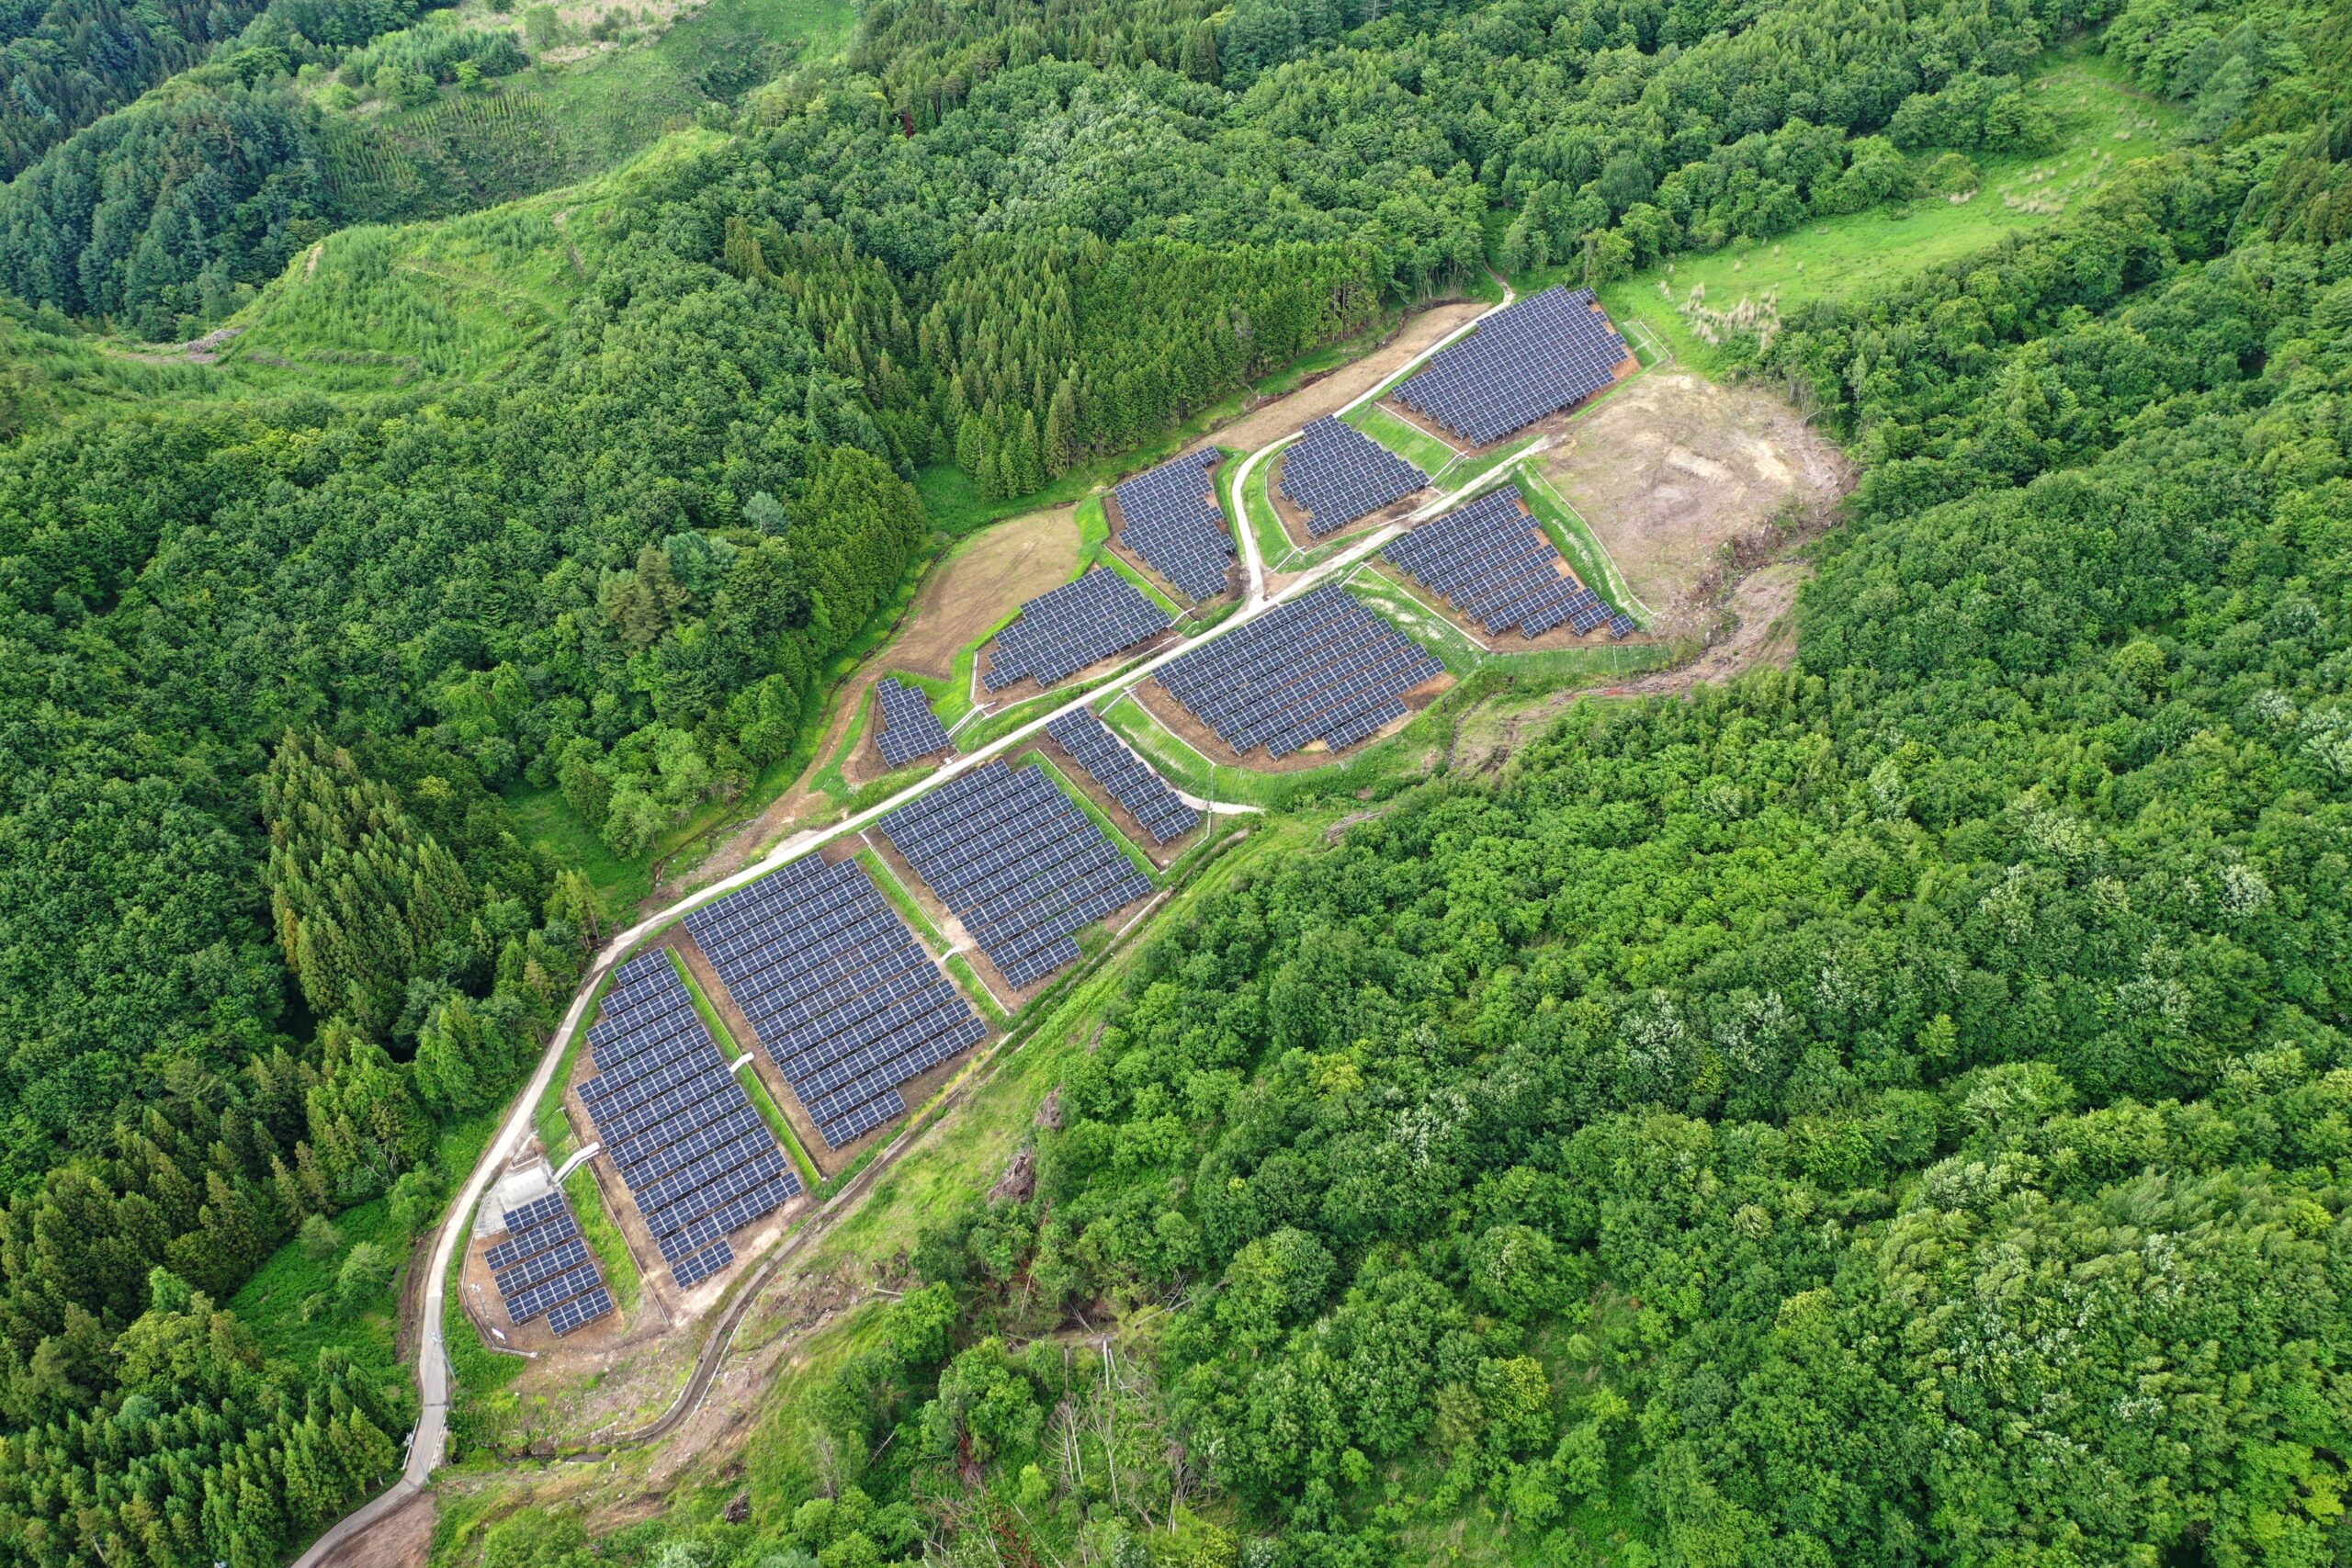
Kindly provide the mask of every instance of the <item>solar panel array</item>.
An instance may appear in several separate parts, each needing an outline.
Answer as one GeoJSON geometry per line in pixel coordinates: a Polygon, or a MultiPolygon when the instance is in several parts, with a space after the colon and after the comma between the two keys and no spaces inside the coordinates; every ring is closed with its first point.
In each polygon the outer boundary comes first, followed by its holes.
{"type": "Polygon", "coordinates": [[[1140,761],[1091,709],[1081,706],[1050,720],[1046,729],[1078,764],[1134,816],[1161,845],[1191,829],[1199,820],[1199,811],[1184,803],[1158,773],[1140,761]]]}
{"type": "Polygon", "coordinates": [[[1337,418],[1327,416],[1306,424],[1296,442],[1283,453],[1280,489],[1288,499],[1307,511],[1310,534],[1318,538],[1425,487],[1429,478],[1421,469],[1337,418]]]}
{"type": "Polygon", "coordinates": [[[1408,711],[1401,694],[1442,672],[1441,665],[1414,642],[1337,586],[1325,585],[1177,658],[1159,669],[1159,677],[1170,694],[1240,754],[1261,744],[1277,760],[1320,739],[1334,752],[1360,741],[1408,711]]]}
{"type": "Polygon", "coordinates": [[[708,1034],[667,953],[656,949],[621,964],[588,1040],[597,1072],[579,1088],[605,1150],[631,1192],[657,1247],[681,1289],[707,1274],[682,1266],[728,1234],[779,1208],[802,1190],[799,1182],[729,1064],[708,1034]]]}
{"type": "Polygon", "coordinates": [[[1635,625],[1565,571],[1566,562],[1549,537],[1524,510],[1517,489],[1506,485],[1481,496],[1471,504],[1422,524],[1386,548],[1386,558],[1443,596],[1493,636],[1515,626],[1530,639],[1566,623],[1579,635],[1601,628],[1622,639],[1635,625]]]}
{"type": "Polygon", "coordinates": [[[1487,316],[1469,337],[1436,353],[1423,369],[1407,380],[1395,394],[1398,401],[1483,446],[1550,414],[1566,409],[1611,384],[1629,353],[1622,335],[1595,307],[1591,289],[1554,287],[1487,316]]]}
{"type": "Polygon", "coordinates": [[[1218,461],[1219,454],[1211,450],[1171,460],[1122,483],[1114,491],[1123,516],[1122,540],[1164,577],[1195,601],[1216,597],[1227,588],[1235,546],[1208,470],[1218,461]]]}
{"type": "Polygon", "coordinates": [[[876,739],[885,762],[893,768],[950,749],[952,741],[919,689],[903,684],[894,677],[885,676],[875,686],[883,721],[876,739]]]}
{"type": "Polygon", "coordinates": [[[993,692],[1033,674],[1044,687],[1163,631],[1171,618],[1148,596],[1114,570],[1099,566],[1070,583],[1023,604],[1018,619],[1000,635],[983,683],[993,692]]]}
{"type": "Polygon", "coordinates": [[[1013,987],[1025,987],[1081,956],[1073,933],[1151,891],[1151,886],[1123,852],[1041,770],[996,762],[981,766],[884,818],[881,827],[909,863],[955,913],[1013,987]]]}
{"type": "Polygon", "coordinates": [[[545,1314],[558,1337],[611,1313],[615,1306],[602,1275],[560,1189],[556,1190],[507,1211],[503,1218],[506,1239],[490,1247],[485,1256],[512,1325],[519,1326],[545,1314]]]}
{"type": "Polygon", "coordinates": [[[906,1113],[897,1087],[985,1040],[986,1025],[855,862],[829,865],[811,855],[688,916],[686,924],[828,1145],[836,1148],[906,1113]]]}

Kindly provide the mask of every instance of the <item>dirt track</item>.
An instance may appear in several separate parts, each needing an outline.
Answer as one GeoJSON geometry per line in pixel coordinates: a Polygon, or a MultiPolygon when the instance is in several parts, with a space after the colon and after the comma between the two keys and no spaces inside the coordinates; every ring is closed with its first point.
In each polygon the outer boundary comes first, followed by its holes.
{"type": "Polygon", "coordinates": [[[436,1516],[436,1501],[430,1492],[416,1495],[350,1540],[326,1559],[319,1568],[423,1568],[428,1560],[436,1516]]]}
{"type": "Polygon", "coordinates": [[[1372,353],[1245,413],[1195,443],[1190,451],[1216,445],[1250,453],[1321,417],[1332,414],[1374,387],[1453,331],[1491,308],[1485,302],[1466,301],[1436,306],[1407,320],[1394,337],[1372,353]]]}

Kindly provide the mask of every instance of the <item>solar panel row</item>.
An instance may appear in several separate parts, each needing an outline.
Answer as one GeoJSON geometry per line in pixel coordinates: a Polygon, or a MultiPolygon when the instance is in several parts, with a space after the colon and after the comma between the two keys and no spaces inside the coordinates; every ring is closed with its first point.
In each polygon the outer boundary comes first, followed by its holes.
{"type": "Polygon", "coordinates": [[[688,926],[829,1145],[837,1148],[905,1113],[895,1087],[984,1040],[987,1027],[856,863],[829,865],[810,856],[687,917],[688,926]],[[866,1089],[863,1102],[846,1103],[841,1092],[854,1083],[866,1089]]]}
{"type": "Polygon", "coordinates": [[[568,1210],[560,1214],[560,1222],[536,1225],[518,1235],[510,1224],[507,1239],[490,1247],[485,1254],[485,1261],[494,1272],[527,1257],[578,1235],[578,1227],[568,1210]]]}
{"type": "Polygon", "coordinates": [[[1150,882],[1041,770],[991,762],[967,773],[884,818],[881,827],[916,871],[957,916],[1012,985],[1023,988],[1079,958],[1074,933],[1150,891],[1150,882]]]}
{"type": "Polygon", "coordinates": [[[721,1239],[708,1247],[675,1264],[673,1269],[673,1279],[680,1288],[688,1288],[725,1268],[733,1261],[734,1255],[730,1244],[721,1239]]]}
{"type": "Polygon", "coordinates": [[[1611,384],[1629,353],[1622,336],[1597,308],[1591,289],[1554,287],[1487,316],[1469,337],[1440,351],[1394,394],[1398,401],[1482,446],[1500,439],[1543,417],[1572,406],[1611,384]]]}
{"type": "Polygon", "coordinates": [[[787,1176],[758,1187],[681,1228],[657,1237],[657,1249],[672,1267],[780,1206],[799,1190],[797,1182],[787,1176]]]}
{"type": "Polygon", "coordinates": [[[571,1217],[567,1201],[560,1190],[553,1190],[538,1198],[507,1211],[503,1219],[509,1236],[518,1236],[539,1224],[561,1217],[568,1220],[571,1217]]]}
{"type": "Polygon", "coordinates": [[[591,1256],[584,1238],[576,1237],[496,1272],[494,1278],[502,1297],[511,1299],[518,1292],[591,1261],[591,1256]]]}
{"type": "Polygon", "coordinates": [[[605,1288],[600,1285],[586,1293],[556,1306],[548,1314],[549,1326],[555,1337],[561,1337],[591,1322],[611,1314],[615,1309],[613,1299],[605,1288]]]}
{"type": "Polygon", "coordinates": [[[1612,637],[1623,638],[1634,626],[1572,576],[1556,547],[1525,509],[1517,489],[1506,486],[1483,495],[1468,505],[1425,523],[1386,547],[1386,558],[1443,596],[1493,636],[1515,626],[1531,639],[1566,623],[1579,635],[1607,626],[1612,637]]]}
{"type": "Polygon", "coordinates": [[[1073,760],[1137,819],[1161,845],[1191,829],[1199,821],[1199,811],[1185,804],[1159,774],[1140,761],[1090,708],[1080,707],[1050,720],[1047,730],[1073,760]]]}
{"type": "Polygon", "coordinates": [[[656,950],[623,964],[590,1034],[590,1049],[598,1071],[580,1090],[605,1145],[664,1258],[672,1263],[779,1207],[800,1190],[798,1181],[718,1047],[706,1032],[687,990],[664,953],[656,950]],[[728,1215],[716,1234],[679,1251],[678,1236],[728,1215]]]}
{"type": "Polygon", "coordinates": [[[951,749],[952,741],[920,689],[903,684],[894,677],[884,676],[875,687],[883,722],[875,739],[886,763],[894,768],[951,749]]]}
{"type": "Polygon", "coordinates": [[[522,1325],[561,1303],[601,1286],[603,1281],[595,1263],[590,1261],[505,1298],[511,1324],[522,1325]]]}
{"type": "Polygon", "coordinates": [[[1326,417],[1311,422],[1281,457],[1280,490],[1290,501],[1307,511],[1310,534],[1318,538],[1425,487],[1429,478],[1422,470],[1335,417],[1326,417]]]}
{"type": "Polygon", "coordinates": [[[1171,619],[1159,605],[1114,570],[1098,566],[1076,581],[1023,604],[1018,619],[999,636],[983,683],[995,692],[1031,675],[1046,687],[1097,661],[1165,630],[1171,619]]]}
{"type": "Polygon", "coordinates": [[[1210,475],[1220,456],[1212,450],[1180,457],[1123,482],[1114,491],[1123,517],[1122,540],[1169,581],[1195,601],[1216,597],[1227,589],[1235,546],[1210,475]]]}
{"type": "Polygon", "coordinates": [[[1277,760],[1320,739],[1334,752],[1363,739],[1408,711],[1401,695],[1442,672],[1442,667],[1419,646],[1337,586],[1325,586],[1288,603],[1162,665],[1158,678],[1172,696],[1240,754],[1262,744],[1277,760]]]}
{"type": "Polygon", "coordinates": [[[610,1297],[602,1293],[603,1277],[560,1187],[504,1213],[505,1239],[486,1249],[485,1258],[512,1324],[520,1325],[558,1306],[569,1307],[590,1293],[604,1296],[601,1309],[577,1315],[594,1303],[582,1299],[557,1333],[566,1333],[612,1311],[610,1297]]]}

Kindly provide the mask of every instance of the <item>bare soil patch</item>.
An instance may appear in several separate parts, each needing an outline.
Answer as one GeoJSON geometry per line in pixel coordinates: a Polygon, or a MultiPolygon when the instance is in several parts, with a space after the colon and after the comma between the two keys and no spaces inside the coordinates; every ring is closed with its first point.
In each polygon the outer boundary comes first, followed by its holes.
{"type": "Polygon", "coordinates": [[[320,1561],[319,1568],[426,1568],[437,1514],[435,1494],[423,1491],[383,1516],[320,1561]]]}
{"type": "Polygon", "coordinates": [[[1714,640],[1691,662],[1588,693],[1560,693],[1555,700],[1566,701],[1577,695],[1634,696],[1685,694],[1701,682],[1721,683],[1750,669],[1770,666],[1787,668],[1796,654],[1796,630],[1793,611],[1798,592],[1812,573],[1809,565],[1796,560],[1781,560],[1748,574],[1736,584],[1720,611],[1714,640]]]}
{"type": "Polygon", "coordinates": [[[1736,573],[1762,565],[1790,540],[1826,529],[1854,478],[1849,459],[1785,401],[1759,387],[1724,387],[1681,369],[1664,367],[1620,389],[1605,403],[1574,423],[1545,465],[1546,477],[1577,506],[1656,618],[1651,629],[1665,638],[1706,637],[1715,629],[1723,590],[1736,573]]]}
{"type": "Polygon", "coordinates": [[[889,666],[943,679],[953,675],[956,653],[1027,601],[1071,579],[1080,560],[1080,536],[1072,504],[993,524],[957,547],[924,582],[906,626],[878,657],[889,666]]]}
{"type": "Polygon", "coordinates": [[[1370,354],[1309,380],[1289,393],[1257,405],[1193,445],[1190,451],[1216,445],[1250,452],[1321,417],[1333,414],[1368,392],[1449,333],[1491,308],[1476,300],[1439,304],[1405,319],[1392,336],[1370,354]]]}

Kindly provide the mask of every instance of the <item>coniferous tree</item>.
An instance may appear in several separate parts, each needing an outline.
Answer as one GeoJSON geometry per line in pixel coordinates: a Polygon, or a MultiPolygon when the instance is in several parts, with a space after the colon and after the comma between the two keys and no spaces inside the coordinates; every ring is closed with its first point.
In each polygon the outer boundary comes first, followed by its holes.
{"type": "Polygon", "coordinates": [[[1077,421],[1075,387],[1071,379],[1065,378],[1057,384],[1047,412],[1043,432],[1041,454],[1046,472],[1050,478],[1058,478],[1073,465],[1077,421]]]}
{"type": "Polygon", "coordinates": [[[475,892],[454,857],[413,821],[389,786],[363,778],[348,755],[318,739],[287,734],[263,782],[263,813],[272,841],[266,876],[280,945],[312,1008],[322,1016],[345,1015],[363,1032],[385,1031],[398,1019],[407,978],[424,967],[443,943],[458,940],[472,911],[475,892]]]}

